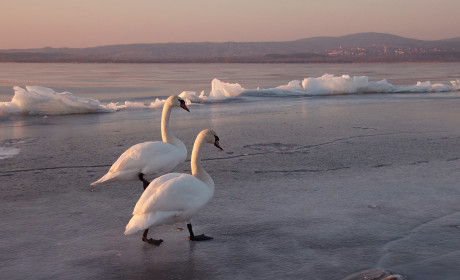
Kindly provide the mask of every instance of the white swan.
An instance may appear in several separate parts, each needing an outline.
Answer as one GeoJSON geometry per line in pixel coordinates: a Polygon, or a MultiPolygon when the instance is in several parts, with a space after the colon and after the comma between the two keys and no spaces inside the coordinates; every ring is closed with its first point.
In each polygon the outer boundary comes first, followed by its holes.
{"type": "Polygon", "coordinates": [[[170,171],[185,160],[187,156],[187,151],[184,143],[172,134],[169,130],[169,120],[172,107],[180,107],[185,110],[189,111],[183,99],[177,96],[170,96],[165,102],[162,113],[161,128],[162,141],[150,141],[137,144],[131,147],[123,153],[111,167],[109,171],[102,177],[90,185],[94,185],[105,182],[118,181],[129,181],[138,179],[142,181],[145,189],[149,182],[143,178],[145,174],[151,177],[155,177],[170,171]]]}
{"type": "Polygon", "coordinates": [[[212,198],[214,191],[214,183],[211,177],[201,166],[201,152],[204,143],[212,143],[221,150],[218,137],[213,130],[206,129],[199,133],[194,144],[191,159],[191,165],[192,175],[181,173],[170,173],[153,180],[141,196],[134,209],[133,216],[126,227],[125,235],[129,235],[140,230],[145,230],[141,240],[153,245],[160,245],[163,240],[148,239],[147,235],[149,227],[165,224],[172,224],[185,221],[190,234],[189,239],[193,241],[200,241],[212,239],[213,238],[203,235],[195,236],[190,221],[193,214],[195,213],[212,198]]]}

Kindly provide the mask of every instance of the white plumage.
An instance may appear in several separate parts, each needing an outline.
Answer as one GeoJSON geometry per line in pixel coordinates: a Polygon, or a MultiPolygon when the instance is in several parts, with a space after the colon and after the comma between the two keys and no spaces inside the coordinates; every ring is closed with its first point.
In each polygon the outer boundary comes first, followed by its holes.
{"type": "Polygon", "coordinates": [[[214,190],[192,175],[177,173],[169,173],[158,178],[151,182],[137,203],[133,212],[134,215],[126,227],[125,235],[128,235],[140,230],[146,229],[152,226],[167,224],[172,224],[180,222],[189,221],[193,215],[211,199],[214,190]]]}
{"type": "MultiPolygon", "coordinates": [[[[190,224],[191,217],[212,198],[214,191],[214,182],[207,172],[201,166],[201,150],[204,143],[212,143],[221,150],[219,139],[213,130],[203,130],[198,135],[193,148],[191,161],[192,175],[181,173],[170,173],[153,180],[143,193],[136,205],[133,212],[133,216],[126,227],[125,235],[128,235],[150,227],[165,224],[171,224],[184,221],[190,224]]],[[[192,238],[191,224],[189,230],[192,238]]]]}
{"type": "Polygon", "coordinates": [[[169,130],[169,120],[172,107],[181,107],[188,111],[190,111],[185,104],[184,100],[177,96],[171,96],[165,102],[162,114],[161,127],[162,141],[150,141],[137,144],[131,147],[123,153],[111,167],[109,171],[105,175],[95,182],[91,183],[92,186],[100,183],[114,181],[127,181],[138,180],[140,173],[149,177],[156,177],[170,171],[180,164],[184,162],[187,156],[187,151],[183,142],[173,135],[169,130]]]}

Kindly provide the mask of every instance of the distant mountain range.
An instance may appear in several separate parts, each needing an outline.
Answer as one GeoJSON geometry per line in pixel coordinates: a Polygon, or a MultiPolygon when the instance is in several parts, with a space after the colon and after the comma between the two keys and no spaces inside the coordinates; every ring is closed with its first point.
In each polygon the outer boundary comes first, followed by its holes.
{"type": "Polygon", "coordinates": [[[220,43],[210,42],[188,43],[166,43],[115,45],[85,48],[52,48],[0,50],[0,62],[89,62],[112,63],[190,63],[194,62],[205,63],[223,62],[230,63],[274,63],[341,62],[460,62],[460,37],[450,39],[430,41],[411,39],[388,34],[376,33],[360,33],[351,35],[336,37],[316,37],[292,41],[278,42],[226,42],[220,43]]]}

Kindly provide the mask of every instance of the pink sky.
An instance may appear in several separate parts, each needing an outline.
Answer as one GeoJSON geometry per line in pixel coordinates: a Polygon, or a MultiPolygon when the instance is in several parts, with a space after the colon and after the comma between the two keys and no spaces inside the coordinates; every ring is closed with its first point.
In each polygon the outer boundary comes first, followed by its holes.
{"type": "Polygon", "coordinates": [[[318,36],[338,36],[362,32],[383,32],[418,39],[431,40],[460,37],[460,0],[264,0],[186,0],[30,0],[1,0],[0,9],[0,49],[54,47],[86,47],[117,44],[177,42],[198,42],[209,41],[213,42],[236,41],[286,41],[318,36]]]}

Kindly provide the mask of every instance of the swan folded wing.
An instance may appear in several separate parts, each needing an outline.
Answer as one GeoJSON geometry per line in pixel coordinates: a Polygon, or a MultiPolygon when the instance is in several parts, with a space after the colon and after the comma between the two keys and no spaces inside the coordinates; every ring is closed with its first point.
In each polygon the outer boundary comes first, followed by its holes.
{"type": "Polygon", "coordinates": [[[129,165],[133,163],[133,162],[137,162],[139,164],[138,160],[141,154],[141,151],[151,143],[155,143],[153,142],[143,142],[145,143],[140,143],[135,145],[131,147],[123,153],[111,167],[109,171],[110,173],[114,173],[120,170],[125,169],[131,169],[129,165]]]}
{"type": "Polygon", "coordinates": [[[123,153],[115,163],[111,167],[109,172],[114,173],[123,170],[136,170],[145,174],[167,172],[176,166],[181,162],[185,160],[186,155],[182,156],[177,148],[170,144],[159,141],[147,142],[137,144],[132,147],[123,153]]]}
{"type": "MultiPolygon", "coordinates": [[[[141,169],[141,172],[145,174],[150,175],[158,176],[166,173],[172,170],[181,163],[185,161],[187,155],[186,152],[187,151],[183,152],[173,146],[169,144],[165,143],[168,146],[165,146],[161,153],[162,154],[158,153],[150,157],[150,162],[141,169]]],[[[141,156],[144,157],[144,155],[141,156]]]]}
{"type": "Polygon", "coordinates": [[[153,225],[158,224],[156,225],[163,224],[172,224],[176,222],[174,217],[182,215],[180,211],[172,211],[170,212],[151,212],[133,216],[129,222],[126,226],[124,234],[129,235],[134,233],[138,231],[146,229],[153,225]]]}
{"type": "Polygon", "coordinates": [[[171,173],[162,176],[154,180],[144,192],[137,203],[133,212],[133,215],[138,215],[150,212],[189,211],[192,209],[197,209],[203,206],[208,202],[212,195],[212,191],[203,182],[191,175],[176,173],[171,173]]]}

